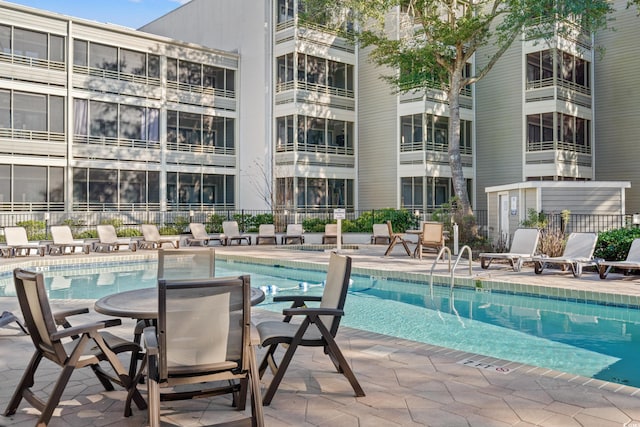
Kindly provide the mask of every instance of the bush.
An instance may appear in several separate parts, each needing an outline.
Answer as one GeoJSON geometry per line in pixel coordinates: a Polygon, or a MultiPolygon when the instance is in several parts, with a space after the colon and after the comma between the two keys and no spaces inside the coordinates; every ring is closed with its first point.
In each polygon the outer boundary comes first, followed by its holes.
{"type": "Polygon", "coordinates": [[[136,237],[141,236],[141,231],[135,228],[121,228],[117,230],[117,233],[118,237],[136,237]]]}
{"type": "Polygon", "coordinates": [[[91,229],[90,230],[86,230],[74,236],[77,238],[80,239],[89,239],[98,238],[97,231],[98,230],[91,229]]]}
{"type": "Polygon", "coordinates": [[[632,242],[636,238],[640,238],[640,228],[622,228],[599,233],[594,254],[595,257],[613,261],[625,260],[632,242]]]}
{"type": "Polygon", "coordinates": [[[544,254],[550,257],[557,257],[562,255],[565,247],[566,241],[564,234],[559,230],[554,230],[546,229],[541,231],[538,248],[540,254],[544,254]]]}
{"type": "Polygon", "coordinates": [[[28,239],[31,240],[46,240],[45,226],[45,222],[37,220],[28,220],[26,221],[21,221],[16,223],[16,226],[24,227],[26,231],[28,239]]]}
{"type": "Polygon", "coordinates": [[[207,232],[212,233],[222,233],[222,222],[226,220],[226,217],[218,214],[211,214],[208,219],[205,225],[207,232]]]}

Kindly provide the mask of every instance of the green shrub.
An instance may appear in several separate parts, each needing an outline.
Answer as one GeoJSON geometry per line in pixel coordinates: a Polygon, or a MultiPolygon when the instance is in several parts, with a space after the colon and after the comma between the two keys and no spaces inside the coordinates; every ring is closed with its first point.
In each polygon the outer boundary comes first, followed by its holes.
{"type": "Polygon", "coordinates": [[[80,239],[89,239],[98,238],[97,231],[98,230],[92,229],[88,230],[86,230],[74,236],[77,238],[80,239]]]}
{"type": "Polygon", "coordinates": [[[307,232],[324,232],[325,226],[328,222],[329,223],[335,222],[331,219],[311,218],[307,218],[302,221],[303,229],[307,232]]]}
{"type": "Polygon", "coordinates": [[[136,237],[141,236],[141,231],[135,228],[118,228],[117,233],[118,237],[136,237]]]}
{"type": "Polygon", "coordinates": [[[105,225],[113,225],[113,226],[116,230],[116,231],[121,227],[122,227],[124,223],[121,219],[117,218],[112,218],[108,219],[103,219],[100,223],[100,224],[105,225]]]}
{"type": "Polygon", "coordinates": [[[218,214],[211,214],[208,219],[205,225],[207,232],[212,233],[222,233],[222,222],[226,220],[226,217],[218,214]]]}
{"type": "Polygon", "coordinates": [[[160,235],[176,235],[181,234],[184,228],[180,228],[174,225],[166,225],[158,228],[160,235]]]}
{"type": "Polygon", "coordinates": [[[26,231],[28,239],[31,240],[46,240],[45,229],[45,221],[35,220],[27,220],[25,221],[16,222],[16,226],[24,227],[26,231]]]}
{"type": "MultiPolygon", "coordinates": [[[[174,220],[173,227],[175,231],[174,233],[166,233],[169,234],[180,234],[186,231],[189,225],[190,221],[188,217],[182,216],[178,216],[174,218],[174,220]]],[[[171,227],[168,224],[167,227],[171,227]]]]}
{"type": "Polygon", "coordinates": [[[614,261],[625,260],[632,242],[636,238],[640,238],[640,228],[620,228],[599,233],[594,256],[598,258],[602,258],[606,260],[614,261]]]}

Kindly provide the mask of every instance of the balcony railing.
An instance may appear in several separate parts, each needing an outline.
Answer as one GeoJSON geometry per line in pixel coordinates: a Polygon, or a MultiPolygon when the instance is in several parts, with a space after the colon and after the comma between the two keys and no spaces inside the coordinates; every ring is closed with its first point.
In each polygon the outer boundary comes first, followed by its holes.
{"type": "Polygon", "coordinates": [[[22,139],[38,141],[65,142],[65,134],[60,132],[56,132],[40,131],[20,129],[4,128],[0,128],[0,138],[15,139],[22,139]]]}
{"type": "Polygon", "coordinates": [[[79,135],[75,135],[73,140],[75,144],[87,144],[107,146],[126,148],[158,149],[160,149],[160,141],[148,141],[136,139],[129,139],[112,137],[79,135]]]}
{"type": "Polygon", "coordinates": [[[14,55],[10,53],[0,52],[0,61],[13,64],[25,66],[41,68],[58,71],[64,72],[66,69],[64,62],[55,61],[18,55],[14,55]]]}
{"type": "Polygon", "coordinates": [[[540,142],[527,142],[527,151],[539,151],[556,150],[560,150],[578,153],[587,154],[591,154],[591,147],[587,145],[572,143],[561,141],[544,141],[540,142]]]}
{"type": "Polygon", "coordinates": [[[307,152],[322,153],[331,154],[350,155],[354,155],[354,151],[353,147],[334,146],[330,145],[318,144],[308,144],[298,143],[297,145],[293,143],[286,144],[279,144],[275,147],[277,152],[296,152],[294,151],[307,152]]]}

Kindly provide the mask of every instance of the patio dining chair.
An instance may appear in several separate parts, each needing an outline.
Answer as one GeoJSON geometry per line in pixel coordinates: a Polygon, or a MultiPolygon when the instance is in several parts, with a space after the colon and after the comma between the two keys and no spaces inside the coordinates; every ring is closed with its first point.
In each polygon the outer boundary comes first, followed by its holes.
{"type": "Polygon", "coordinates": [[[295,296],[273,296],[273,302],[292,302],[291,308],[283,310],[284,321],[267,321],[259,323],[257,327],[262,347],[266,347],[267,351],[259,367],[260,377],[262,378],[268,366],[274,374],[263,399],[264,406],[270,404],[296,351],[299,346],[322,347],[333,363],[339,373],[343,374],[349,381],[356,395],[360,397],[366,395],[335,340],[343,313],[351,271],[351,257],[331,253],[324,290],[322,296],[301,295],[295,296]],[[281,346],[287,349],[279,364],[275,360],[275,352],[281,346]],[[291,320],[295,315],[303,318],[302,323],[292,323],[291,320]],[[307,302],[319,302],[319,307],[308,307],[307,302]]]}
{"type": "MultiPolygon", "coordinates": [[[[140,346],[102,330],[105,328],[120,325],[121,319],[113,319],[97,321],[83,325],[71,326],[68,317],[79,314],[88,313],[88,309],[74,309],[52,314],[42,273],[36,273],[16,268],[14,272],[14,282],[18,299],[28,332],[35,347],[35,351],[25,370],[3,415],[8,416],[14,415],[23,398],[41,413],[36,425],[41,426],[47,425],[60,400],[73,371],[77,368],[90,367],[107,392],[114,390],[113,383],[118,384],[130,391],[129,395],[140,409],[146,409],[146,403],[122,365],[117,355],[122,352],[137,351],[140,346]],[[61,367],[61,372],[46,402],[42,399],[42,385],[36,385],[37,371],[43,358],[47,359],[61,367]],[[108,362],[113,373],[109,373],[99,365],[103,361],[108,362]]],[[[131,415],[130,400],[125,403],[125,416],[131,415]]],[[[52,381],[47,373],[41,383],[46,384],[52,381]]]]}
{"type": "Polygon", "coordinates": [[[390,237],[390,242],[385,252],[384,256],[388,256],[392,251],[396,244],[400,243],[405,250],[408,256],[412,255],[407,243],[403,234],[399,233],[395,233],[393,230],[391,221],[387,221],[388,233],[390,237]]]}
{"type": "Polygon", "coordinates": [[[415,251],[416,258],[422,259],[423,252],[428,251],[434,251],[437,253],[445,246],[444,225],[443,223],[431,221],[426,221],[422,223],[422,231],[419,236],[417,245],[415,251]]]}
{"type": "Polygon", "coordinates": [[[249,387],[251,398],[251,425],[264,426],[261,399],[261,394],[254,348],[251,344],[250,280],[249,276],[232,277],[186,280],[171,280],[159,279],[158,284],[158,325],[145,328],[143,338],[146,352],[147,382],[149,401],[149,423],[151,427],[160,426],[160,405],[162,401],[214,396],[232,393],[238,410],[244,409],[249,387]]]}

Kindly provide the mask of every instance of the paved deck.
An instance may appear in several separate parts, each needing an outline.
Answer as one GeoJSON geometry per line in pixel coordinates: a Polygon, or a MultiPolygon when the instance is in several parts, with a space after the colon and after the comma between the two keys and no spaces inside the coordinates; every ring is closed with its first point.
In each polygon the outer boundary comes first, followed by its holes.
{"type": "MultiPolygon", "coordinates": [[[[337,338],[366,393],[366,397],[356,398],[346,379],[334,371],[330,361],[319,349],[300,348],[271,405],[265,408],[266,426],[550,426],[640,426],[640,389],[498,360],[479,357],[477,361],[510,367],[511,373],[505,374],[458,364],[460,360],[475,356],[448,349],[342,327],[337,338]]],[[[506,283],[523,290],[560,295],[584,294],[619,303],[635,303],[640,296],[640,277],[612,274],[604,282],[594,273],[585,272],[580,280],[554,269],[537,276],[528,265],[518,274],[503,265],[494,265],[487,271],[474,264],[470,283],[489,287],[502,286],[506,283]]],[[[59,409],[51,421],[50,426],[146,426],[146,413],[136,410],[131,418],[122,418],[124,392],[104,392],[91,374],[82,370],[73,374],[59,409]]],[[[388,257],[383,257],[385,246],[365,246],[348,254],[354,258],[354,270],[364,274],[385,270],[390,275],[427,280],[433,258],[428,256],[422,261],[409,258],[398,248],[388,257]]],[[[32,352],[32,343],[14,326],[0,329],[0,410],[4,409],[32,352]]],[[[162,422],[168,426],[205,426],[239,415],[229,408],[229,400],[225,397],[163,403],[162,422]]],[[[216,248],[219,257],[275,259],[280,263],[327,263],[328,254],[321,251],[294,251],[264,246],[216,248]]],[[[0,416],[0,426],[32,426],[37,419],[36,412],[23,401],[16,415],[9,417],[0,416]]],[[[45,391],[57,377],[58,369],[44,361],[37,379],[45,391]]],[[[0,268],[10,268],[22,262],[41,264],[39,256],[20,261],[0,259],[0,268]]],[[[19,312],[15,298],[0,298],[0,310],[19,312]]],[[[125,319],[116,332],[125,337],[130,336],[133,322],[125,319]]],[[[256,322],[276,315],[257,307],[252,314],[256,322]]],[[[53,302],[59,308],[93,304],[89,301],[53,302]]],[[[438,264],[436,273],[448,278],[445,264],[438,264]]],[[[460,264],[456,275],[466,276],[468,266],[460,264]]],[[[84,254],[56,258],[55,260],[84,259],[84,254]]],[[[152,251],[140,251],[139,256],[153,256],[152,251]]],[[[93,259],[110,255],[90,254],[93,259]]],[[[271,377],[266,374],[262,384],[267,384],[271,377]]],[[[98,316],[92,313],[81,320],[98,316]]]]}

